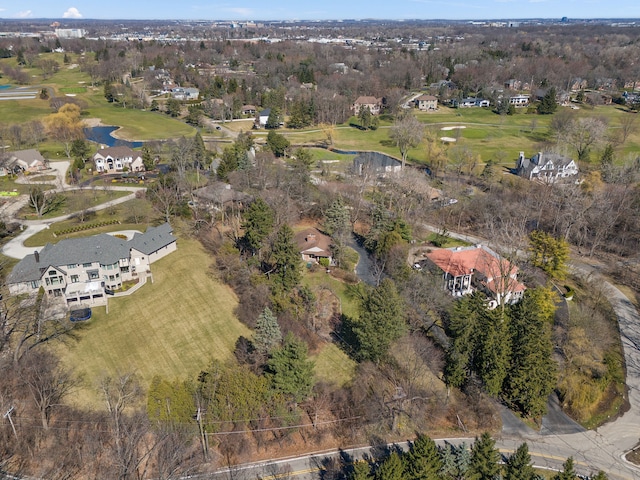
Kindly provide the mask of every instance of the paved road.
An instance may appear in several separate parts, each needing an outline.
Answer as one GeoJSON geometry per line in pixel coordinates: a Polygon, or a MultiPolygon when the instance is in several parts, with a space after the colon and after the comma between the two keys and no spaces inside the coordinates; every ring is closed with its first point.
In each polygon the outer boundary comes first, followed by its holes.
{"type": "MultiPolygon", "coordinates": [[[[564,461],[570,456],[574,457],[576,471],[582,475],[591,476],[605,466],[610,479],[635,480],[640,478],[640,472],[628,468],[604,450],[598,452],[594,455],[585,456],[580,452],[581,444],[590,444],[599,440],[579,437],[567,438],[558,437],[558,441],[551,443],[519,438],[505,438],[497,440],[496,445],[504,456],[509,456],[526,440],[534,465],[542,469],[560,470],[564,461]]],[[[376,449],[368,446],[334,451],[312,453],[308,455],[251,463],[228,468],[221,466],[217,473],[189,476],[192,479],[223,479],[246,480],[253,479],[274,480],[278,478],[294,478],[302,480],[317,480],[321,478],[321,470],[329,458],[342,459],[349,462],[362,458],[366,455],[375,457],[376,449]]],[[[435,440],[438,445],[443,446],[447,443],[457,445],[465,442],[468,446],[475,440],[471,438],[449,438],[435,440]]],[[[405,451],[408,447],[408,443],[396,444],[405,451]]]]}

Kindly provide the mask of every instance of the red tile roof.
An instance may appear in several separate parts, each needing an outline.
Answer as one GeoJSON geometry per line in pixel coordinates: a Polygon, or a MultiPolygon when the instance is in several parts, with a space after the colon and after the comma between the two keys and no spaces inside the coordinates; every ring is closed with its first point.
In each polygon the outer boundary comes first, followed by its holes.
{"type": "Polygon", "coordinates": [[[426,255],[428,259],[445,272],[455,277],[477,273],[487,279],[477,278],[480,282],[493,292],[503,292],[508,291],[515,292],[522,291],[527,288],[514,278],[518,271],[517,267],[488,248],[483,246],[475,246],[473,247],[459,247],[444,249],[436,249],[426,255]],[[508,279],[506,289],[502,284],[508,279]],[[509,276],[505,279],[507,272],[509,276]]]}

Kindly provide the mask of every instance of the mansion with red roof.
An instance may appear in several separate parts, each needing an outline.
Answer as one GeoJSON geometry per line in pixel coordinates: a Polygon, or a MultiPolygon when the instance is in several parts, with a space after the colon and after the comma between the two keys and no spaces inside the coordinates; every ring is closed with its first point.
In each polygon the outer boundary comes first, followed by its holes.
{"type": "Polygon", "coordinates": [[[434,249],[426,254],[426,258],[435,266],[442,271],[446,289],[454,296],[460,296],[473,293],[476,289],[483,292],[499,305],[507,303],[514,304],[521,300],[526,287],[516,279],[519,268],[484,245],[477,246],[434,249]]]}

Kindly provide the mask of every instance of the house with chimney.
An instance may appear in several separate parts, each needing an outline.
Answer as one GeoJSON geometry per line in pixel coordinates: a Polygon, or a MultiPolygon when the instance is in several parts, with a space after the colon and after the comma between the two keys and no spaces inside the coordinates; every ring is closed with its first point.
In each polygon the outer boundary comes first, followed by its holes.
{"type": "Polygon", "coordinates": [[[334,264],[331,251],[332,240],[330,236],[324,234],[314,227],[309,227],[297,233],[294,238],[294,242],[301,255],[303,261],[309,263],[319,263],[320,259],[327,258],[330,265],[334,264]]]}
{"type": "Polygon", "coordinates": [[[525,285],[517,280],[518,267],[483,244],[474,246],[466,247],[438,248],[432,250],[426,254],[430,269],[441,272],[444,283],[444,288],[452,295],[458,297],[479,291],[487,295],[490,305],[514,304],[521,300],[526,289],[525,285]]]}
{"type": "Polygon", "coordinates": [[[149,274],[153,263],[176,250],[176,238],[169,223],[165,223],[159,226],[148,228],[144,234],[137,233],[128,240],[105,234],[88,237],[62,240],[56,244],[48,244],[39,251],[35,251],[18,262],[6,279],[11,296],[23,294],[36,295],[42,287],[45,295],[63,298],[69,307],[81,306],[104,305],[106,301],[106,295],[121,288],[124,282],[139,279],[149,274]]]}
{"type": "Polygon", "coordinates": [[[539,152],[530,158],[525,158],[524,152],[520,152],[516,165],[515,172],[517,175],[532,181],[539,181],[547,184],[572,180],[576,178],[579,172],[576,162],[572,159],[556,153],[548,152],[539,152]]]}
{"type": "Polygon", "coordinates": [[[97,153],[93,155],[93,161],[97,172],[102,173],[120,173],[125,171],[136,172],[141,172],[145,171],[143,160],[140,154],[129,147],[123,146],[117,146],[99,149],[97,153]]]}

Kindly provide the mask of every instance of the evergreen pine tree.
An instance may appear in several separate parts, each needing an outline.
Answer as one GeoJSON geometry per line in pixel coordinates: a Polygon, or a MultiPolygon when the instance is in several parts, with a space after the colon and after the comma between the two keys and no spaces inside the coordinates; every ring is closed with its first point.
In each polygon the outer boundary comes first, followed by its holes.
{"type": "Polygon", "coordinates": [[[314,367],[314,363],[308,360],[308,348],[305,342],[298,339],[289,332],[284,341],[283,346],[273,351],[271,357],[267,363],[266,373],[271,382],[273,389],[296,402],[304,401],[310,394],[314,384],[313,371],[314,367]]]}
{"type": "Polygon", "coordinates": [[[483,381],[486,391],[491,395],[496,396],[500,394],[503,382],[506,376],[510,358],[511,348],[504,316],[501,309],[497,308],[493,310],[482,308],[478,313],[479,322],[478,326],[479,332],[478,352],[474,369],[483,381]]]}
{"type": "Polygon", "coordinates": [[[350,473],[348,477],[351,480],[371,480],[373,477],[371,473],[371,466],[368,462],[364,461],[356,461],[353,466],[353,469],[350,473]]]}
{"type": "Polygon", "coordinates": [[[273,273],[273,278],[277,286],[281,287],[286,292],[291,291],[300,281],[301,275],[300,268],[301,262],[300,255],[294,243],[294,236],[293,232],[289,226],[285,224],[279,229],[272,251],[273,273]]]}
{"type": "Polygon", "coordinates": [[[543,292],[539,294],[536,289],[527,291],[523,300],[512,308],[510,312],[510,334],[513,344],[513,351],[519,353],[513,356],[505,382],[503,396],[512,407],[517,409],[526,416],[540,417],[546,413],[547,398],[555,386],[556,374],[556,365],[552,358],[553,348],[549,318],[549,314],[543,306],[545,299],[543,292]]]}
{"type": "Polygon", "coordinates": [[[259,252],[263,245],[264,240],[273,230],[275,220],[272,208],[261,198],[258,198],[250,204],[245,213],[243,226],[245,233],[243,238],[247,248],[255,254],[259,252]]]}
{"type": "Polygon", "coordinates": [[[455,461],[455,456],[453,446],[447,443],[445,446],[439,449],[439,456],[441,464],[440,470],[438,473],[441,478],[450,480],[456,478],[457,478],[457,473],[455,461]]]}
{"type": "Polygon", "coordinates": [[[466,442],[461,443],[461,444],[454,448],[454,462],[456,474],[456,478],[465,478],[468,472],[471,465],[472,452],[466,442]]]}
{"type": "Polygon", "coordinates": [[[266,354],[274,347],[280,343],[282,339],[282,333],[276,317],[268,307],[266,307],[259,316],[255,327],[255,331],[253,339],[253,344],[255,348],[259,353],[266,354]]]}
{"type": "Polygon", "coordinates": [[[556,99],[556,89],[553,87],[551,87],[544,96],[541,100],[537,108],[537,112],[540,114],[550,114],[554,113],[557,109],[558,105],[556,99]]]}
{"type": "Polygon", "coordinates": [[[444,371],[445,381],[448,385],[458,388],[464,384],[474,364],[477,353],[479,326],[479,312],[485,308],[481,295],[475,294],[470,296],[466,296],[454,304],[447,331],[452,340],[446,353],[446,361],[444,371]]]}
{"type": "Polygon", "coordinates": [[[391,344],[402,336],[406,329],[405,317],[401,298],[392,280],[384,279],[379,286],[368,291],[361,302],[359,318],[354,322],[353,329],[357,339],[358,356],[360,360],[370,360],[376,362],[380,361],[386,354],[391,344]]]}
{"type": "Polygon", "coordinates": [[[576,476],[576,473],[574,469],[574,461],[572,457],[570,457],[563,463],[563,471],[556,473],[552,478],[552,480],[575,480],[576,476]]]}
{"type": "Polygon", "coordinates": [[[488,432],[484,432],[480,438],[476,440],[471,451],[471,463],[466,478],[470,480],[494,480],[496,476],[500,471],[500,467],[499,463],[500,458],[500,454],[498,450],[495,446],[495,441],[488,432]]]}
{"type": "Polygon", "coordinates": [[[442,463],[439,456],[438,449],[434,441],[429,437],[420,433],[412,444],[409,451],[406,455],[406,472],[405,477],[409,480],[435,480],[439,479],[439,475],[442,468],[442,463]]]}
{"type": "Polygon", "coordinates": [[[404,464],[401,456],[397,451],[393,451],[380,465],[376,472],[375,479],[378,480],[404,480],[404,464]]]}
{"type": "Polygon", "coordinates": [[[531,458],[529,453],[527,444],[523,443],[508,459],[505,466],[504,480],[534,480],[536,475],[531,463],[531,458]]]}

